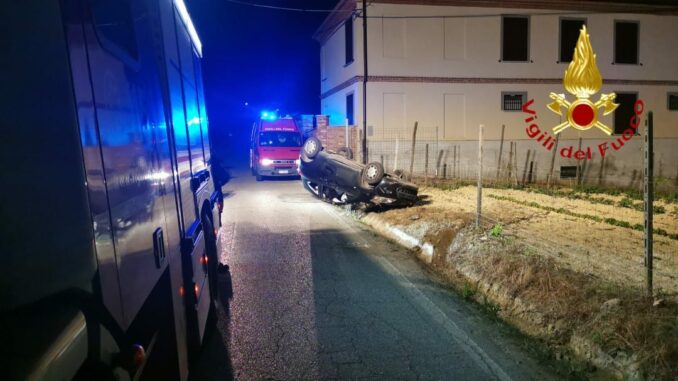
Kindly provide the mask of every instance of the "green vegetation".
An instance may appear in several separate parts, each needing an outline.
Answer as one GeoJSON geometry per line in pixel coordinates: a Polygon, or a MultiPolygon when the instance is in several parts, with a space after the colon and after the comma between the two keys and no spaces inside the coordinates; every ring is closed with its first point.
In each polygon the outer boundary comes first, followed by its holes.
{"type": "Polygon", "coordinates": [[[499,313],[501,310],[501,306],[497,303],[496,303],[491,300],[485,295],[483,295],[483,302],[482,304],[485,309],[494,317],[498,317],[499,313]]]}
{"type": "Polygon", "coordinates": [[[470,300],[473,298],[477,291],[475,286],[474,286],[469,282],[464,282],[464,283],[461,290],[461,296],[466,300],[470,300]]]}
{"type": "Polygon", "coordinates": [[[592,333],[591,338],[592,342],[600,346],[604,345],[603,344],[603,339],[601,333],[597,331],[596,331],[592,333]]]}
{"type": "MultiPolygon", "coordinates": [[[[579,218],[589,219],[598,222],[602,222],[611,225],[641,231],[645,230],[643,224],[632,224],[626,221],[620,220],[613,218],[602,218],[597,216],[573,212],[573,211],[563,208],[556,208],[548,206],[544,206],[536,202],[532,201],[529,202],[516,199],[512,197],[504,196],[500,196],[489,194],[487,197],[493,198],[499,200],[507,201],[522,205],[557,213],[579,218]]],[[[671,239],[678,240],[678,233],[669,233],[665,230],[660,228],[654,228],[653,233],[658,235],[667,237],[671,239]]]]}
{"type": "Polygon", "coordinates": [[[490,231],[490,236],[495,237],[499,237],[502,235],[503,231],[503,227],[501,223],[496,223],[490,231]]]}

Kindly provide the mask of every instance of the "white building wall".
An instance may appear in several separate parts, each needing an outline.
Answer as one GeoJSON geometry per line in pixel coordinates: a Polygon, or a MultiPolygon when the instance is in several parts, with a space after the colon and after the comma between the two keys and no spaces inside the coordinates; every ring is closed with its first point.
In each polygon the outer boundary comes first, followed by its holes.
{"type": "Polygon", "coordinates": [[[356,83],[346,87],[341,90],[326,97],[321,101],[321,114],[329,116],[328,126],[344,126],[347,117],[346,108],[346,97],[349,93],[354,95],[354,125],[362,125],[362,83],[356,83]]]}
{"type": "MultiPolygon", "coordinates": [[[[548,171],[551,153],[526,137],[524,113],[501,111],[501,91],[526,91],[529,99],[534,99],[540,127],[548,131],[559,122],[559,117],[547,109],[549,92],[566,93],[561,81],[567,63],[558,63],[560,18],[569,14],[545,15],[555,11],[380,4],[372,4],[368,11],[370,16],[405,16],[458,15],[464,17],[415,19],[383,18],[368,18],[369,76],[367,102],[368,139],[371,160],[393,160],[394,142],[410,140],[414,123],[418,121],[418,140],[422,144],[429,142],[431,152],[435,143],[448,159],[456,145],[462,153],[457,163],[471,172],[476,164],[478,124],[484,124],[488,160],[496,161],[502,124],[506,126],[505,140],[518,142],[521,172],[527,149],[535,150],[541,171],[548,171]],[[500,62],[501,14],[530,14],[530,61],[524,63],[500,62]]],[[[675,179],[678,165],[678,112],[667,110],[667,92],[678,92],[678,56],[674,39],[678,34],[678,16],[613,14],[577,15],[571,17],[586,18],[591,40],[603,78],[617,83],[606,83],[598,94],[608,92],[636,92],[654,114],[658,175],[675,179]],[[614,20],[636,20],[640,24],[639,65],[613,65],[614,20]]],[[[322,86],[323,99],[321,112],[332,115],[331,124],[342,124],[346,93],[354,92],[356,125],[362,125],[362,83],[358,81],[345,88],[337,88],[340,84],[362,74],[362,19],[356,19],[354,29],[355,62],[344,68],[343,29],[339,29],[325,44],[334,53],[324,56],[335,65],[322,86]]],[[[642,161],[642,136],[636,136],[619,152],[607,152],[604,176],[624,186],[638,180],[642,161]]],[[[598,131],[590,130],[582,133],[570,128],[561,134],[560,147],[577,144],[581,136],[584,147],[617,140],[598,131]]],[[[597,176],[600,165],[599,156],[588,162],[589,170],[597,176]]],[[[556,165],[577,165],[577,160],[557,157],[556,165]]],[[[614,124],[611,115],[601,119],[610,126],[614,124]]],[[[398,149],[408,151],[406,144],[400,144],[398,149]]],[[[417,148],[418,155],[424,153],[422,146],[417,148]]],[[[503,155],[508,156],[508,142],[503,155]]]]}
{"type": "MultiPolygon", "coordinates": [[[[523,112],[501,111],[501,92],[527,92],[527,99],[534,99],[534,105],[530,107],[537,112],[539,126],[549,130],[560,123],[560,117],[546,108],[551,101],[548,96],[559,85],[547,84],[528,84],[422,83],[372,82],[368,85],[368,125],[373,126],[372,139],[387,138],[397,131],[411,131],[415,122],[419,122],[418,132],[434,134],[437,125],[440,140],[477,140],[477,127],[481,124],[486,125],[486,137],[499,139],[502,125],[506,126],[505,135],[506,139],[516,139],[525,138],[526,116],[523,112]],[[398,94],[404,102],[398,103],[393,101],[394,94],[398,94]],[[403,121],[394,121],[402,116],[403,121]]],[[[678,137],[678,112],[666,110],[666,92],[678,92],[678,87],[625,85],[604,85],[601,92],[637,92],[639,97],[645,104],[645,116],[649,110],[654,112],[655,138],[678,137]]],[[[567,139],[580,138],[597,140],[609,137],[597,128],[583,132],[569,128],[561,133],[561,137],[567,139]]],[[[614,125],[614,115],[601,116],[601,121],[611,127],[614,125]]]]}
{"type": "MultiPolygon", "coordinates": [[[[394,19],[368,18],[369,75],[453,77],[561,78],[567,63],[557,63],[559,56],[559,18],[564,17],[586,18],[592,44],[597,55],[597,62],[604,78],[648,80],[678,79],[678,54],[669,54],[675,50],[675,39],[671,36],[678,36],[678,16],[666,16],[618,14],[598,14],[580,15],[563,11],[560,15],[542,15],[559,11],[458,7],[444,7],[413,5],[375,4],[368,10],[370,16],[409,16],[456,15],[460,18],[394,19]],[[530,63],[500,62],[501,14],[530,14],[530,63]],[[640,22],[640,65],[613,65],[614,31],[614,20],[631,20],[640,22]]],[[[357,39],[357,47],[362,41],[357,39]]]]}
{"type": "Polygon", "coordinates": [[[359,74],[363,71],[357,67],[362,67],[357,62],[359,58],[357,55],[362,37],[355,36],[360,31],[355,28],[360,28],[360,24],[353,20],[354,26],[354,62],[347,65],[345,62],[345,36],[344,25],[341,25],[321,47],[320,51],[321,57],[321,94],[326,92],[359,74]]]}
{"type": "MultiPolygon", "coordinates": [[[[496,172],[502,125],[505,125],[503,157],[503,168],[507,165],[510,141],[518,145],[517,167],[522,175],[527,149],[535,153],[534,161],[539,163],[535,171],[538,180],[544,180],[549,170],[552,152],[527,136],[525,119],[527,115],[522,112],[501,111],[501,91],[526,91],[529,99],[536,99],[532,108],[537,112],[539,127],[553,137],[551,129],[559,123],[559,116],[546,109],[553,85],[469,84],[389,83],[371,83],[368,92],[368,129],[373,134],[368,134],[370,160],[383,161],[391,170],[395,160],[395,145],[398,140],[399,168],[409,169],[411,139],[414,123],[418,121],[415,171],[423,173],[425,145],[429,144],[429,174],[433,173],[439,152],[443,151],[443,163],[449,166],[448,175],[452,173],[454,146],[459,150],[458,175],[473,175],[477,167],[477,145],[479,125],[484,124],[485,168],[489,175],[496,172]],[[394,94],[398,94],[404,103],[393,102],[394,94]]],[[[561,133],[558,152],[564,147],[573,146],[576,152],[581,137],[583,148],[591,147],[593,158],[587,161],[589,182],[597,184],[601,160],[598,145],[607,142],[608,146],[605,157],[604,183],[630,186],[632,178],[639,187],[643,137],[636,135],[617,152],[610,147],[619,136],[609,136],[598,130],[580,131],[570,128],[561,133]]],[[[647,105],[662,105],[664,109],[654,111],[656,171],[657,176],[675,179],[678,161],[678,113],[665,111],[665,92],[658,92],[654,86],[617,86],[605,86],[603,91],[636,91],[647,105]]],[[[575,166],[579,161],[556,156],[555,168],[557,176],[560,166],[575,166]]],[[[613,115],[607,115],[600,120],[613,126],[613,115]]],[[[645,108],[644,120],[650,108],[645,108]]]]}

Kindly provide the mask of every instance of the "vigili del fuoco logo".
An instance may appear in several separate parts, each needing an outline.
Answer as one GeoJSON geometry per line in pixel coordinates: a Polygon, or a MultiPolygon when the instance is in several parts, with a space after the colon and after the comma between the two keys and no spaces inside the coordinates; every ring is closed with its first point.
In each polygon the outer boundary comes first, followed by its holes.
{"type": "MultiPolygon", "coordinates": [[[[599,120],[600,114],[607,115],[613,112],[619,105],[614,102],[616,97],[615,93],[601,94],[598,100],[594,102],[590,99],[602,88],[602,77],[596,63],[596,55],[593,50],[585,24],[581,30],[574,52],[573,58],[564,74],[563,83],[566,90],[576,98],[570,102],[565,95],[551,92],[549,97],[554,101],[547,106],[549,110],[564,118],[563,122],[552,128],[552,132],[555,136],[570,127],[580,131],[586,131],[596,128],[611,136],[614,130],[599,120]]],[[[620,150],[627,141],[631,140],[636,133],[644,107],[642,100],[637,100],[633,107],[633,115],[629,122],[629,128],[625,129],[617,139],[610,142],[606,141],[597,145],[598,151],[603,158],[610,147],[616,151],[620,150]]],[[[529,115],[525,120],[528,125],[525,131],[529,137],[540,143],[548,150],[552,150],[555,144],[555,139],[546,131],[541,129],[536,122],[537,113],[529,107],[535,102],[533,98],[522,106],[522,111],[529,115]]],[[[592,159],[593,155],[591,147],[575,150],[573,145],[560,149],[560,155],[565,158],[586,159],[592,159]]]]}

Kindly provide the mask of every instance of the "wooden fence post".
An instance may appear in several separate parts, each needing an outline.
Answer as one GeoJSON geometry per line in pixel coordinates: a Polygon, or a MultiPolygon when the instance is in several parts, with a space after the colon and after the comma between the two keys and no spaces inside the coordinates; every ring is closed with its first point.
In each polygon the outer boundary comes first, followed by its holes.
{"type": "MultiPolygon", "coordinates": [[[[578,187],[580,185],[581,169],[581,167],[579,161],[577,161],[576,170],[576,174],[575,183],[578,187]]],[[[579,138],[578,149],[580,152],[582,144],[582,139],[581,137],[579,138]]]]}
{"type": "Polygon", "coordinates": [[[481,124],[479,127],[478,163],[478,168],[477,191],[477,208],[476,223],[476,227],[480,227],[481,223],[482,197],[482,168],[483,148],[482,144],[483,140],[483,131],[484,125],[481,124]]]}
{"type": "Polygon", "coordinates": [[[416,137],[418,125],[418,122],[415,121],[413,132],[412,140],[411,153],[411,158],[409,172],[409,174],[410,180],[413,176],[414,163],[415,153],[416,137]]]}
{"type": "Polygon", "coordinates": [[[428,177],[429,157],[429,145],[428,142],[425,146],[425,161],[424,170],[425,180],[427,183],[428,177]]]}
{"type": "Polygon", "coordinates": [[[560,134],[557,134],[556,137],[554,146],[551,158],[550,168],[547,180],[547,187],[550,188],[552,181],[554,169],[556,153],[557,153],[560,134]]]}
{"type": "Polygon", "coordinates": [[[453,161],[452,174],[452,178],[455,178],[456,176],[456,168],[457,152],[457,148],[456,144],[453,148],[453,161]]]}
{"type": "Polygon", "coordinates": [[[496,177],[498,181],[500,176],[500,171],[502,159],[503,148],[504,138],[505,126],[506,125],[502,124],[501,136],[497,166],[496,177]]]}
{"type": "Polygon", "coordinates": [[[440,150],[437,158],[436,165],[436,177],[438,177],[439,176],[440,168],[444,152],[443,150],[440,150]]]}
{"type": "Polygon", "coordinates": [[[512,176],[512,170],[514,151],[514,142],[510,142],[510,147],[508,164],[507,169],[508,176],[508,180],[510,183],[512,176]]]}
{"type": "Polygon", "coordinates": [[[521,185],[524,186],[526,182],[527,170],[531,152],[532,151],[528,149],[527,151],[526,158],[523,171],[521,185]]]}

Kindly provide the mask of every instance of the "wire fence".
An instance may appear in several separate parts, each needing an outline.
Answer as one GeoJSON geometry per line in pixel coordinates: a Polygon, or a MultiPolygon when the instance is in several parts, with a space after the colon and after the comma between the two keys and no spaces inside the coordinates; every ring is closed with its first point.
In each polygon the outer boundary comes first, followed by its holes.
{"type": "MultiPolygon", "coordinates": [[[[384,128],[379,134],[368,138],[369,161],[380,161],[388,172],[401,171],[410,179],[420,184],[445,186],[455,188],[460,185],[471,185],[476,183],[480,174],[483,187],[520,188],[531,185],[562,188],[592,187],[634,190],[636,195],[643,193],[643,169],[628,169],[624,176],[610,175],[610,163],[604,159],[592,160],[564,160],[557,155],[557,148],[553,150],[541,149],[530,140],[511,140],[502,138],[482,141],[482,155],[479,156],[479,140],[453,140],[444,138],[444,132],[436,126],[415,124],[412,128],[384,128]]],[[[614,261],[610,255],[597,255],[599,248],[594,245],[575,240],[568,240],[566,236],[543,234],[535,235],[528,223],[510,220],[495,213],[482,212],[480,221],[485,229],[500,224],[506,233],[520,238],[520,242],[535,252],[565,264],[569,260],[576,262],[578,271],[589,272],[626,286],[645,288],[646,268],[644,264],[644,241],[639,237],[637,246],[614,261]]],[[[655,255],[661,259],[654,264],[654,289],[674,295],[678,295],[678,275],[668,259],[675,255],[675,245],[655,245],[655,255]]],[[[562,212],[546,208],[543,212],[560,212],[578,223],[604,222],[633,230],[640,230],[636,215],[632,224],[605,216],[593,216],[562,212]]],[[[511,204],[512,207],[529,209],[535,201],[511,204]]],[[[678,237],[678,228],[665,234],[669,241],[678,237]]],[[[582,147],[581,139],[567,144],[582,147]]],[[[637,161],[642,163],[643,150],[639,150],[637,161]]],[[[484,205],[488,199],[486,192],[479,202],[484,205]]],[[[616,206],[616,202],[607,197],[608,205],[616,206]]],[[[556,195],[554,199],[552,205],[560,205],[556,195]]],[[[675,180],[670,178],[670,186],[676,187],[675,180]]]]}
{"type": "MultiPolygon", "coordinates": [[[[614,261],[603,261],[597,256],[598,248],[578,243],[574,240],[562,241],[554,239],[547,235],[535,235],[534,231],[528,229],[520,222],[513,221],[490,213],[483,213],[481,219],[481,228],[488,230],[500,225],[504,236],[512,236],[520,239],[520,244],[533,253],[550,258],[556,262],[593,277],[599,277],[610,281],[611,286],[618,285],[626,289],[631,288],[644,291],[646,284],[642,240],[639,240],[638,248],[631,253],[631,260],[618,258],[614,261]]],[[[678,296],[678,274],[670,269],[666,268],[661,264],[656,264],[654,271],[654,281],[655,291],[660,291],[663,295],[678,296]]],[[[654,254],[664,259],[675,254],[668,250],[660,250],[654,254]]]]}
{"type": "MultiPolygon", "coordinates": [[[[557,143],[549,150],[529,139],[484,139],[483,144],[483,182],[510,185],[538,184],[557,185],[571,187],[583,186],[598,187],[609,187],[642,191],[642,147],[637,148],[638,159],[631,162],[637,167],[621,163],[612,153],[603,158],[599,155],[581,160],[562,158],[558,152],[562,147],[586,148],[587,141],[570,140],[557,143]]],[[[415,132],[413,126],[406,128],[381,128],[377,136],[367,136],[368,161],[380,161],[388,173],[399,169],[408,176],[418,176],[433,179],[460,180],[476,180],[478,172],[478,140],[455,140],[445,136],[445,132],[437,126],[418,124],[415,132]]],[[[678,171],[667,169],[667,173],[657,177],[657,185],[660,191],[675,193],[678,188],[678,171]]]]}

